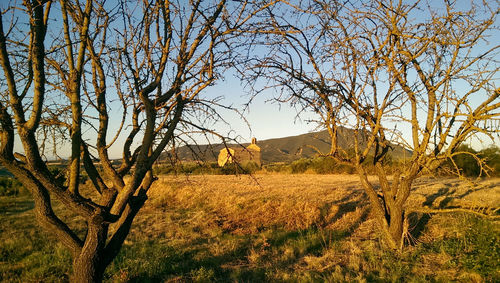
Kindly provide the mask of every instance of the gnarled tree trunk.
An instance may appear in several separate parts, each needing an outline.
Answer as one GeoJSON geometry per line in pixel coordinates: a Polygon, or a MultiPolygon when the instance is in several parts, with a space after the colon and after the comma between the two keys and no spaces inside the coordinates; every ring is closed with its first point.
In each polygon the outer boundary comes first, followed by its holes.
{"type": "Polygon", "coordinates": [[[405,223],[405,213],[404,206],[410,193],[411,186],[416,177],[406,177],[402,178],[399,174],[395,175],[392,184],[388,182],[385,172],[381,164],[377,164],[376,168],[379,181],[380,191],[377,191],[375,186],[368,180],[366,171],[362,166],[358,166],[358,173],[363,187],[368,196],[373,213],[382,231],[387,244],[392,249],[402,249],[404,243],[405,223]]]}
{"type": "Polygon", "coordinates": [[[108,266],[104,264],[105,253],[108,225],[104,221],[104,216],[97,214],[87,221],[88,229],[84,244],[79,254],[74,255],[73,264],[73,276],[72,281],[84,283],[91,282],[101,282],[103,278],[104,270],[108,266]]]}

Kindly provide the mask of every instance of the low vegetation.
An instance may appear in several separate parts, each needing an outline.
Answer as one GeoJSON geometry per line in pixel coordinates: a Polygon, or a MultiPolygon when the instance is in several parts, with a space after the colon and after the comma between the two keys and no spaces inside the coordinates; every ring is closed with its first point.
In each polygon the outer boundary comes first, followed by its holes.
{"type": "Polygon", "coordinates": [[[27,192],[19,181],[11,177],[0,177],[0,196],[17,196],[22,192],[27,192]]]}
{"type": "MultiPolygon", "coordinates": [[[[265,164],[260,168],[256,163],[248,162],[241,164],[228,164],[223,167],[219,167],[216,162],[180,162],[176,164],[164,163],[156,165],[154,168],[155,174],[189,174],[197,175],[201,174],[218,175],[251,174],[258,172],[263,173],[275,173],[294,174],[303,173],[326,174],[355,174],[356,170],[353,165],[340,163],[332,158],[324,157],[316,157],[312,158],[303,158],[290,162],[277,162],[265,164]]],[[[443,163],[434,174],[441,176],[449,176],[456,175],[457,170],[463,175],[469,177],[482,177],[487,176],[500,177],[500,148],[496,146],[491,146],[487,148],[477,151],[468,146],[463,146],[458,150],[464,153],[453,156],[453,161],[449,160],[443,163]],[[477,155],[482,161],[483,170],[481,167],[481,163],[466,152],[470,152],[477,155]]],[[[384,165],[387,172],[392,172],[406,162],[401,159],[392,159],[390,156],[386,158],[384,165]]],[[[375,175],[375,169],[373,165],[373,157],[369,156],[363,164],[366,171],[375,175]]]]}
{"type": "MultiPolygon", "coordinates": [[[[368,200],[355,175],[272,174],[214,176],[189,176],[181,174],[161,176],[148,193],[149,199],[136,220],[122,250],[106,271],[105,282],[144,282],[173,281],[177,282],[278,281],[351,281],[415,282],[430,281],[496,282],[500,281],[500,224],[494,219],[464,212],[426,213],[421,211],[457,208],[465,208],[497,215],[500,201],[500,179],[485,179],[476,184],[451,178],[423,178],[415,184],[413,193],[408,202],[409,221],[406,248],[399,254],[388,251],[383,247],[381,233],[369,209],[368,200]]],[[[34,281],[55,282],[68,281],[71,273],[71,256],[56,239],[42,231],[35,222],[32,202],[28,194],[22,193],[16,196],[0,197],[0,281],[34,281]]],[[[84,232],[84,223],[59,204],[54,209],[77,231],[84,232]]]]}
{"type": "Polygon", "coordinates": [[[491,146],[487,148],[477,151],[467,145],[463,145],[457,150],[463,153],[457,155],[452,158],[453,161],[449,160],[441,166],[441,172],[446,172],[453,171],[456,166],[461,174],[468,177],[475,177],[488,175],[497,177],[500,176],[500,148],[496,146],[491,146]],[[477,158],[480,158],[479,163],[477,158]]]}
{"type": "Polygon", "coordinates": [[[180,174],[199,175],[224,175],[247,174],[252,174],[257,172],[260,168],[258,164],[254,162],[234,163],[227,164],[221,168],[216,162],[202,162],[190,161],[188,162],[179,162],[175,164],[168,163],[158,164],[153,167],[154,174],[163,174],[176,175],[180,174]]]}

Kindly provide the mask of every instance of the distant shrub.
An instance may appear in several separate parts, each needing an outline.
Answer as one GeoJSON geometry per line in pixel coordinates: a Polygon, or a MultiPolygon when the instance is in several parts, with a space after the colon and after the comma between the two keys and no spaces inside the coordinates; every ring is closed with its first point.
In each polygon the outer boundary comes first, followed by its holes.
{"type": "Polygon", "coordinates": [[[470,177],[475,176],[479,176],[480,172],[480,167],[477,161],[471,154],[478,154],[475,150],[468,146],[465,145],[458,148],[457,151],[464,152],[464,153],[456,155],[453,158],[454,163],[455,163],[460,171],[460,173],[466,176],[470,177]]]}
{"type": "Polygon", "coordinates": [[[170,174],[175,172],[175,169],[173,165],[171,164],[165,164],[167,165],[161,164],[163,165],[157,165],[153,166],[153,173],[159,175],[170,174]]]}
{"type": "MultiPolygon", "coordinates": [[[[48,168],[52,175],[58,185],[63,186],[66,184],[67,180],[67,171],[65,167],[63,166],[49,166],[48,168]]],[[[82,184],[86,182],[89,178],[85,171],[81,171],[79,178],[79,183],[82,184]]]]}
{"type": "Polygon", "coordinates": [[[189,162],[187,163],[182,163],[182,165],[181,172],[184,173],[188,174],[192,174],[196,172],[200,172],[201,171],[200,167],[204,166],[203,165],[199,163],[193,162],[189,162]]]}
{"type": "Polygon", "coordinates": [[[240,164],[233,163],[227,164],[223,167],[219,167],[216,162],[183,162],[176,164],[168,164],[158,165],[153,168],[154,174],[187,174],[200,175],[204,174],[211,175],[221,175],[244,174],[249,174],[254,173],[260,169],[259,165],[255,162],[249,161],[250,162],[238,163],[240,164]]]}
{"type": "Polygon", "coordinates": [[[258,163],[251,161],[250,161],[243,163],[242,166],[245,172],[249,174],[252,174],[260,170],[261,168],[258,163]]]}
{"type": "Polygon", "coordinates": [[[251,161],[246,161],[248,162],[238,163],[233,163],[227,164],[223,167],[221,168],[222,174],[228,175],[241,174],[252,174],[260,170],[260,166],[255,162],[251,161]]]}
{"type": "Polygon", "coordinates": [[[491,146],[481,151],[480,152],[480,156],[486,160],[487,167],[488,166],[491,170],[490,175],[499,177],[500,175],[500,148],[496,146],[491,146]]]}
{"type": "Polygon", "coordinates": [[[291,170],[290,165],[283,162],[279,162],[277,163],[272,163],[263,165],[263,170],[264,168],[267,172],[286,173],[291,173],[291,170]]]}
{"type": "Polygon", "coordinates": [[[332,158],[328,157],[317,157],[310,159],[300,159],[287,164],[282,162],[278,163],[274,163],[266,164],[263,167],[264,170],[268,172],[273,172],[289,174],[297,174],[306,173],[310,172],[318,174],[351,174],[355,173],[355,167],[345,164],[338,163],[337,161],[332,158]]]}
{"type": "MultiPolygon", "coordinates": [[[[352,174],[356,173],[356,168],[350,165],[340,164],[337,169],[339,171],[336,173],[352,174]]],[[[367,171],[370,172],[372,171],[367,171]]]]}
{"type": "Polygon", "coordinates": [[[449,175],[456,174],[458,169],[459,173],[468,177],[473,177],[484,176],[485,174],[481,169],[477,159],[472,156],[473,153],[479,158],[484,160],[487,167],[482,169],[488,169],[488,174],[491,176],[500,176],[500,148],[495,145],[477,152],[469,146],[463,145],[457,149],[457,152],[463,152],[463,153],[455,155],[452,159],[445,162],[438,169],[439,174],[444,175],[449,175]]]}
{"type": "Polygon", "coordinates": [[[204,163],[197,163],[197,166],[191,171],[185,170],[181,173],[186,174],[198,174],[198,175],[202,174],[215,175],[219,175],[224,174],[223,169],[224,168],[219,167],[217,163],[213,162],[208,162],[204,163]]]}
{"type": "MultiPolygon", "coordinates": [[[[153,169],[155,174],[201,174],[216,175],[249,174],[254,173],[262,169],[268,172],[290,174],[299,174],[309,172],[320,174],[352,174],[356,173],[356,168],[350,165],[340,163],[332,158],[326,157],[307,158],[303,158],[289,163],[281,162],[265,164],[260,168],[255,162],[248,162],[237,164],[233,163],[227,164],[223,167],[219,167],[216,162],[180,162],[176,164],[166,164],[156,165],[153,169]]],[[[484,159],[488,167],[492,170],[488,173],[492,176],[500,176],[500,148],[495,146],[490,147],[477,152],[466,146],[459,149],[459,150],[473,153],[484,159]]],[[[453,160],[462,174],[466,176],[473,177],[479,176],[480,170],[477,160],[467,153],[454,156],[453,160]]],[[[384,160],[383,165],[386,171],[391,174],[401,167],[404,161],[398,160],[394,160],[390,155],[384,160]]],[[[451,175],[456,169],[451,161],[447,161],[440,166],[433,174],[444,175],[451,175]]],[[[365,170],[370,174],[376,174],[373,164],[373,156],[368,156],[363,163],[365,170]]],[[[64,174],[54,174],[54,176],[59,176],[61,183],[65,180],[64,174]]],[[[53,168],[53,173],[60,172],[58,168],[53,168]]],[[[88,176],[83,176],[81,181],[85,180],[88,176]]]]}
{"type": "Polygon", "coordinates": [[[337,170],[338,165],[336,161],[334,159],[326,157],[320,157],[312,160],[311,167],[315,173],[320,174],[329,174],[338,173],[338,168],[337,170]]]}
{"type": "Polygon", "coordinates": [[[291,173],[295,173],[293,174],[299,173],[303,173],[311,166],[312,162],[312,160],[310,159],[304,159],[304,158],[292,162],[290,165],[291,169],[291,173]]]}
{"type": "Polygon", "coordinates": [[[26,191],[21,182],[14,178],[8,177],[0,177],[0,196],[17,196],[26,191]]]}

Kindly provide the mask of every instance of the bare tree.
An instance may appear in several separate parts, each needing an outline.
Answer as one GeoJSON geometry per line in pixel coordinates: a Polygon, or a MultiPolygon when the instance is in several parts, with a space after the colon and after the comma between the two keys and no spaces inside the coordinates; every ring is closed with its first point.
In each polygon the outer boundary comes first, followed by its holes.
{"type": "Polygon", "coordinates": [[[79,282],[100,282],[104,271],[118,253],[131,227],[134,218],[147,199],[147,192],[155,180],[151,167],[162,151],[171,144],[182,129],[197,122],[193,117],[206,117],[212,114],[207,107],[210,102],[202,98],[201,93],[220,78],[224,69],[232,63],[231,45],[248,20],[272,2],[261,5],[244,1],[227,3],[223,1],[121,1],[115,5],[104,1],[59,1],[25,0],[22,5],[9,7],[0,12],[0,61],[3,72],[0,103],[0,161],[32,194],[39,223],[65,245],[73,255],[73,280],[79,282]],[[71,148],[69,161],[65,169],[67,180],[63,185],[47,165],[47,158],[61,153],[57,151],[60,143],[69,143],[71,148]],[[53,211],[54,201],[62,203],[63,207],[84,219],[86,227],[85,232],[78,232],[53,211]],[[110,147],[118,147],[123,139],[122,156],[119,166],[115,166],[110,156],[110,147]],[[84,173],[90,180],[83,186],[80,179],[84,173]]]}
{"type": "Polygon", "coordinates": [[[269,88],[278,89],[277,100],[294,104],[302,111],[311,111],[317,114],[319,123],[328,129],[331,137],[331,150],[325,155],[356,167],[363,187],[369,198],[373,212],[391,249],[403,246],[405,207],[413,183],[423,172],[435,169],[444,161],[456,155],[461,144],[473,138],[493,138],[498,133],[500,113],[500,90],[497,86],[498,56],[499,47],[490,36],[495,31],[499,9],[498,4],[469,2],[470,7],[461,7],[455,1],[415,1],[408,3],[401,1],[374,1],[364,3],[352,2],[346,4],[317,1],[298,5],[286,4],[268,9],[268,20],[261,24],[259,35],[252,37],[254,45],[258,47],[262,56],[250,57],[245,63],[246,78],[257,93],[269,88]],[[407,160],[399,166],[392,177],[384,164],[396,144],[412,152],[407,160]],[[351,150],[340,148],[338,142],[342,127],[355,129],[351,150]],[[368,161],[374,166],[379,185],[369,182],[367,169],[361,164],[368,161]]]}

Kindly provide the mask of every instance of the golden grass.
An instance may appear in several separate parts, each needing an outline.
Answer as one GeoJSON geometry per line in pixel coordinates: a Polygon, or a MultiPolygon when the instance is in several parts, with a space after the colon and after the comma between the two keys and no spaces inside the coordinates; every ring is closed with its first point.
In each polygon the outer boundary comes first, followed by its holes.
{"type": "MultiPolygon", "coordinates": [[[[416,214],[410,228],[415,237],[400,255],[382,248],[379,228],[370,215],[369,204],[356,175],[274,174],[253,175],[161,176],[148,193],[149,199],[137,217],[122,252],[108,270],[107,280],[118,282],[129,281],[168,281],[175,282],[206,281],[289,281],[296,282],[325,281],[333,282],[346,281],[425,281],[429,280],[473,282],[500,279],[500,272],[491,272],[499,258],[483,263],[470,247],[478,247],[470,235],[481,235],[482,231],[473,231],[474,227],[487,227],[489,235],[500,235],[500,226],[497,221],[474,226],[478,216],[465,214],[416,214]],[[471,255],[462,258],[461,253],[471,255]]],[[[491,212],[500,205],[500,179],[487,179],[472,183],[455,179],[421,178],[414,186],[407,208],[426,208],[439,209],[453,207],[471,208],[476,211],[491,212]]],[[[6,216],[4,225],[14,225],[24,217],[32,216],[32,210],[6,216]]],[[[6,227],[0,234],[0,239],[15,238],[6,227]]],[[[487,236],[481,243],[486,252],[493,243],[487,236]]],[[[29,225],[10,230],[18,234],[20,230],[31,231],[32,220],[29,225]]],[[[79,219],[72,219],[72,226],[80,227],[79,219]]],[[[4,274],[12,274],[18,269],[14,266],[4,274]]],[[[17,279],[38,278],[22,275],[17,279]]],[[[64,215],[62,208],[58,207],[57,212],[64,215]]]]}
{"type": "MultiPolygon", "coordinates": [[[[175,176],[162,177],[149,192],[150,204],[155,207],[172,206],[181,206],[187,208],[191,208],[203,206],[206,213],[212,216],[205,220],[219,226],[224,230],[237,234],[256,233],[259,229],[277,226],[283,226],[290,230],[305,229],[313,225],[332,225],[346,214],[355,211],[357,206],[363,206],[364,196],[358,185],[357,177],[349,175],[257,175],[253,177],[245,175],[235,176],[213,175],[211,176],[175,176]]],[[[204,216],[196,215],[192,218],[204,216]]]]}
{"type": "MultiPolygon", "coordinates": [[[[206,176],[162,176],[149,192],[150,198],[136,222],[131,238],[163,238],[171,243],[186,245],[203,238],[206,242],[207,253],[217,257],[241,251],[242,238],[219,240],[223,235],[250,236],[244,259],[224,264],[222,268],[230,270],[263,268],[267,270],[275,265],[287,267],[276,269],[276,273],[266,275],[267,279],[286,280],[292,278],[309,281],[309,277],[297,277],[296,274],[326,273],[330,275],[321,279],[337,281],[362,280],[353,274],[359,273],[364,276],[374,270],[383,278],[391,278],[388,270],[379,270],[386,253],[381,249],[379,229],[369,215],[368,202],[356,175],[325,175],[303,174],[295,175],[273,174],[264,174],[252,176],[245,175],[235,176],[214,175],[206,176]],[[276,243],[267,231],[283,229],[287,231],[303,231],[312,228],[317,229],[314,236],[320,238],[307,240],[319,242],[321,252],[310,252],[311,246],[297,242],[275,247],[276,243]],[[336,270],[342,265],[342,272],[336,270]]],[[[408,208],[430,207],[439,208],[452,206],[475,207],[497,207],[500,202],[500,179],[490,179],[479,181],[476,185],[455,179],[442,179],[422,178],[416,184],[408,203],[408,208]]],[[[410,269],[417,274],[445,279],[475,278],[479,275],[448,266],[449,254],[442,252],[428,254],[410,269]]],[[[461,232],[449,227],[450,215],[433,215],[425,226],[425,230],[413,243],[428,243],[451,236],[458,237],[461,232]]],[[[407,268],[396,266],[404,274],[407,268]]],[[[414,247],[406,247],[406,252],[412,252],[414,247]]],[[[299,237],[308,238],[307,231],[299,237]]]]}
{"type": "MultiPolygon", "coordinates": [[[[290,230],[305,229],[313,225],[334,229],[344,229],[363,216],[368,205],[368,201],[364,194],[356,175],[326,175],[304,174],[292,175],[276,174],[250,175],[162,176],[149,191],[149,201],[144,209],[152,212],[163,207],[205,208],[191,217],[193,222],[203,221],[220,227],[225,231],[237,234],[255,233],[261,229],[280,225],[290,230]]],[[[444,179],[422,178],[416,182],[406,208],[428,207],[433,208],[462,207],[484,212],[500,207],[500,178],[482,180],[474,184],[456,179],[444,179]]],[[[373,176],[371,180],[377,182],[373,176]]]]}

